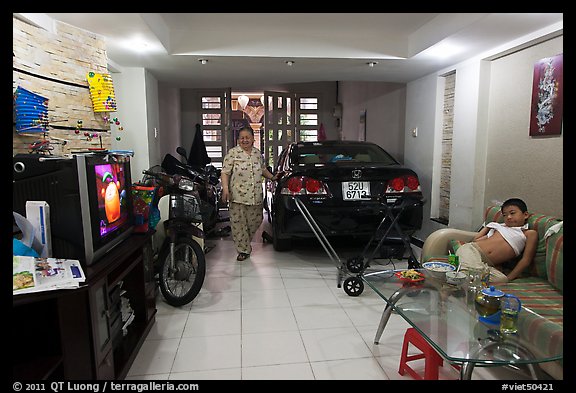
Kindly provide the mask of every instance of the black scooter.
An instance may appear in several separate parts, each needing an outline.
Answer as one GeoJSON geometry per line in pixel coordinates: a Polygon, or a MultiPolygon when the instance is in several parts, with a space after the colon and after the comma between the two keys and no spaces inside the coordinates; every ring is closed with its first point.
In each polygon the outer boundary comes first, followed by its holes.
{"type": "Polygon", "coordinates": [[[196,185],[196,189],[200,198],[200,208],[202,219],[204,232],[208,237],[216,228],[217,223],[221,221],[219,213],[219,203],[221,191],[220,182],[220,170],[210,164],[203,167],[190,166],[186,163],[187,157],[186,149],[182,147],[177,147],[176,152],[184,158],[184,162],[179,160],[171,154],[166,154],[161,164],[165,172],[172,175],[177,174],[185,176],[193,179],[196,185]]]}
{"type": "Polygon", "coordinates": [[[154,186],[162,190],[153,201],[153,205],[160,213],[161,225],[157,227],[154,234],[155,254],[155,272],[158,276],[158,284],[162,294],[168,304],[178,307],[191,302],[198,294],[203,284],[206,271],[206,263],[204,251],[199,243],[204,237],[203,231],[198,225],[202,220],[198,193],[195,189],[197,183],[191,178],[178,174],[171,175],[151,168],[143,171],[144,176],[141,185],[154,186]]]}

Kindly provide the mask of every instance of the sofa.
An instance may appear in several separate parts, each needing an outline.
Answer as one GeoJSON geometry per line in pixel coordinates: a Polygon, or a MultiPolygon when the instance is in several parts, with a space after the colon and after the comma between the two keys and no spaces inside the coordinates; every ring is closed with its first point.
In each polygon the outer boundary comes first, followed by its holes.
{"type": "MultiPolygon", "coordinates": [[[[562,352],[563,342],[563,223],[562,218],[531,212],[528,220],[529,228],[534,229],[538,232],[538,243],[535,256],[529,267],[524,271],[522,276],[508,283],[495,285],[503,291],[518,296],[527,312],[520,313],[518,324],[521,331],[528,335],[528,341],[533,345],[529,349],[535,353],[545,354],[562,352]],[[533,313],[545,317],[546,321],[542,323],[533,313]]],[[[452,228],[444,228],[434,232],[425,240],[422,250],[421,261],[426,261],[432,259],[445,258],[450,252],[454,253],[460,245],[470,241],[476,233],[452,228]]],[[[563,379],[563,361],[540,363],[540,368],[554,379],[563,379]]],[[[485,208],[484,222],[503,222],[500,207],[492,205],[485,208]]],[[[512,268],[505,266],[504,271],[512,268]]]]}

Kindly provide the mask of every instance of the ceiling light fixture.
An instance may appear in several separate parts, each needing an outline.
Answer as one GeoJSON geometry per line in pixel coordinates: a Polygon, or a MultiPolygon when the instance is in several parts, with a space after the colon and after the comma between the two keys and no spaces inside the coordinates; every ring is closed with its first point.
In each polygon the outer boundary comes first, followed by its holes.
{"type": "Polygon", "coordinates": [[[207,64],[208,60],[206,59],[199,59],[199,62],[203,65],[207,64]]]}
{"type": "Polygon", "coordinates": [[[294,61],[289,60],[289,61],[284,62],[289,66],[293,66],[294,62],[294,61]]]}
{"type": "Polygon", "coordinates": [[[368,62],[367,65],[372,68],[373,67],[377,64],[378,64],[378,62],[372,61],[373,62],[368,62]]]}
{"type": "Polygon", "coordinates": [[[249,101],[249,97],[245,95],[242,95],[238,97],[237,100],[243,110],[245,109],[249,101]]]}

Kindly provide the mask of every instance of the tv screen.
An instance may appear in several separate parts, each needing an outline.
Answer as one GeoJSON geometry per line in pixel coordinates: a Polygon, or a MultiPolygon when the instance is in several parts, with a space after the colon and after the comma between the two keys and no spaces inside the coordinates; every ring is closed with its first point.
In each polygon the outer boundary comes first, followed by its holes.
{"type": "Polygon", "coordinates": [[[97,215],[99,228],[98,232],[100,237],[104,237],[113,232],[126,223],[129,218],[129,211],[128,196],[129,191],[124,170],[124,166],[120,164],[114,163],[112,164],[102,164],[94,165],[92,169],[95,175],[94,179],[96,187],[96,194],[98,211],[97,215]]]}
{"type": "Polygon", "coordinates": [[[80,165],[85,165],[86,181],[89,211],[89,219],[94,253],[98,256],[98,251],[112,242],[118,237],[124,234],[133,224],[131,197],[130,189],[131,183],[129,157],[96,154],[89,156],[85,156],[84,160],[80,160],[80,165]]]}

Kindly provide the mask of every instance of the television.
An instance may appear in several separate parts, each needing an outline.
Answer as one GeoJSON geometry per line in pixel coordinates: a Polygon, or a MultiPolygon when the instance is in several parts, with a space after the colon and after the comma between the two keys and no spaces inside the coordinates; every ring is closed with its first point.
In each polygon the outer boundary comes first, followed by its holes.
{"type": "Polygon", "coordinates": [[[124,240],[132,233],[134,221],[131,196],[130,156],[105,152],[75,154],[69,157],[62,157],[34,154],[18,154],[13,157],[13,210],[24,216],[26,201],[32,200],[47,201],[50,211],[50,225],[52,237],[52,256],[58,258],[79,259],[86,267],[94,264],[105,254],[124,240]]]}

